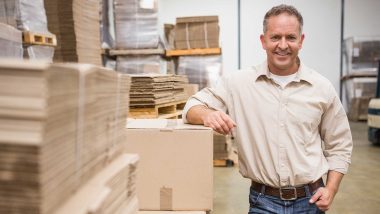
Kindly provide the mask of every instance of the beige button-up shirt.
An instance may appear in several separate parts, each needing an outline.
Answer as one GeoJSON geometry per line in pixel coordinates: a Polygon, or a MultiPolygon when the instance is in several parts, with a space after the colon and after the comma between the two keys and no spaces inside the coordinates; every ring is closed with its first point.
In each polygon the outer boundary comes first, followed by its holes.
{"type": "Polygon", "coordinates": [[[245,177],[264,184],[276,187],[291,185],[295,186],[314,182],[329,170],[332,170],[346,174],[350,163],[353,142],[346,114],[332,84],[325,78],[315,71],[307,67],[301,63],[295,79],[283,89],[270,78],[267,62],[263,63],[248,70],[239,71],[221,79],[217,87],[212,89],[204,89],[190,98],[185,107],[183,114],[186,123],[186,113],[193,105],[205,105],[211,108],[228,113],[237,125],[233,132],[238,148],[240,173],[245,177]]]}

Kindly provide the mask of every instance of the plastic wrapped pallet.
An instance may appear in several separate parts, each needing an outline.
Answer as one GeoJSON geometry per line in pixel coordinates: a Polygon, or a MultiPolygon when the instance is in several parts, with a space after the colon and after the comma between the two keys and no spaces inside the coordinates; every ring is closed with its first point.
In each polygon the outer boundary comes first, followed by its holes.
{"type": "Polygon", "coordinates": [[[22,35],[21,31],[18,30],[11,26],[4,24],[0,23],[0,49],[1,47],[0,56],[2,58],[13,58],[22,59],[23,55],[22,42],[22,35]]]}
{"type": "Polygon", "coordinates": [[[141,74],[158,73],[162,73],[166,70],[165,66],[165,62],[161,57],[160,55],[145,55],[133,56],[129,55],[127,56],[118,56],[117,59],[116,66],[116,70],[119,72],[131,74],[141,74]]]}
{"type": "Polygon", "coordinates": [[[222,57],[219,55],[215,56],[183,56],[179,57],[178,67],[177,74],[182,75],[187,75],[189,79],[189,83],[198,84],[200,90],[206,87],[214,87],[222,74],[222,57]]]}
{"type": "Polygon", "coordinates": [[[157,4],[156,0],[114,0],[114,8],[115,30],[116,34],[115,36],[117,49],[141,49],[148,48],[153,49],[158,47],[159,40],[157,4]]]}
{"type": "Polygon", "coordinates": [[[51,63],[54,55],[54,47],[46,46],[41,46],[33,45],[24,48],[24,58],[28,59],[37,60],[44,60],[51,63]]]}
{"type": "Polygon", "coordinates": [[[114,1],[104,0],[100,0],[100,17],[101,15],[100,24],[100,31],[102,49],[103,48],[105,49],[114,47],[114,36],[115,38],[114,31],[113,2],[114,1]]]}
{"type": "Polygon", "coordinates": [[[16,27],[20,30],[25,31],[29,31],[41,33],[49,33],[47,26],[47,20],[45,12],[44,4],[44,0],[3,0],[0,4],[0,11],[1,21],[12,26],[16,27]]]}

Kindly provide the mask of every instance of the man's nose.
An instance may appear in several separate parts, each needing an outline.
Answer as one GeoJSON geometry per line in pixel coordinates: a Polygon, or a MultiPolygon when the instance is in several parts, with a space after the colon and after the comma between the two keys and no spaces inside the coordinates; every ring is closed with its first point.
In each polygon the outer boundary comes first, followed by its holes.
{"type": "Polygon", "coordinates": [[[288,45],[286,40],[283,36],[283,38],[281,38],[279,42],[278,47],[283,50],[288,48],[288,45]]]}

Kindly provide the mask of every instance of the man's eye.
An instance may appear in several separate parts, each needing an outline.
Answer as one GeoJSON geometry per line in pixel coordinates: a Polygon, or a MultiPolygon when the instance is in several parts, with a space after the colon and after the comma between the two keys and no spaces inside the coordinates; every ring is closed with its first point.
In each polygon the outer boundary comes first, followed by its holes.
{"type": "Polygon", "coordinates": [[[287,40],[293,41],[296,40],[296,37],[294,36],[289,36],[288,35],[287,40]]]}
{"type": "Polygon", "coordinates": [[[272,41],[276,41],[280,39],[280,37],[278,36],[272,36],[271,39],[272,41]]]}

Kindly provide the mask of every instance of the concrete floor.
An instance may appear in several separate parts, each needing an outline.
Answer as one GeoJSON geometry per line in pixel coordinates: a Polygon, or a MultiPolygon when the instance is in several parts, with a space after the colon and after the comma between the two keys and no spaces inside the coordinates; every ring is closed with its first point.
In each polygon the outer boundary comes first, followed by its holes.
{"type": "MultiPolygon", "coordinates": [[[[344,178],[341,184],[340,189],[334,200],[332,207],[328,213],[331,214],[359,214],[363,213],[370,214],[375,214],[380,213],[380,147],[371,145],[367,138],[367,124],[362,122],[351,122],[351,127],[354,143],[354,147],[351,166],[348,173],[344,178]]],[[[214,168],[214,210],[210,213],[215,214],[243,214],[248,212],[248,194],[250,181],[242,177],[235,166],[228,168],[214,168]]]]}

